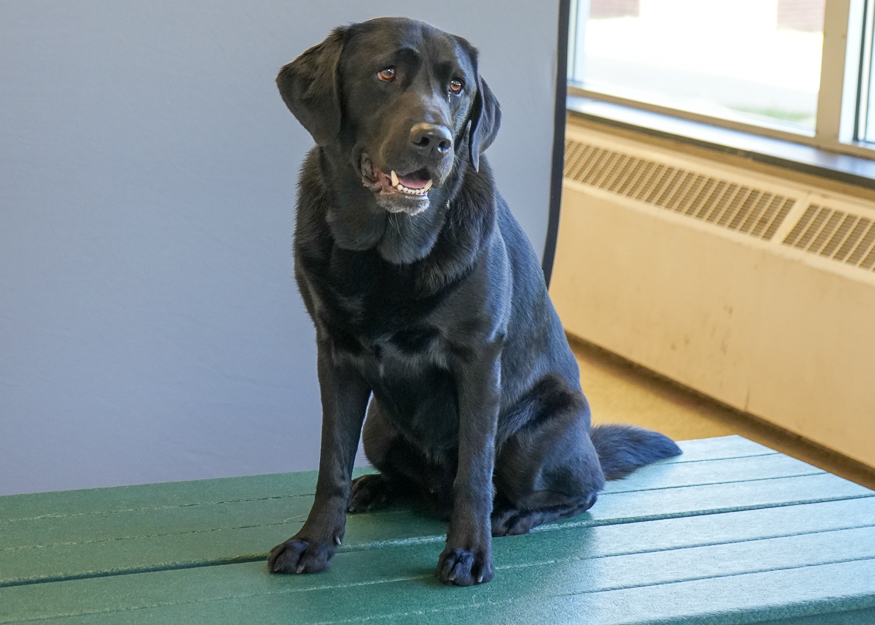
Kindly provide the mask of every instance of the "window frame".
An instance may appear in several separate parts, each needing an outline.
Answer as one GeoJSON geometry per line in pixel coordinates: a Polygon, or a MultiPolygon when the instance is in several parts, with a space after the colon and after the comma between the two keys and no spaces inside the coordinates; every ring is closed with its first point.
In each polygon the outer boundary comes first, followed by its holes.
{"type": "Polygon", "coordinates": [[[573,80],[575,75],[574,66],[578,58],[577,44],[585,27],[588,11],[583,11],[580,6],[588,4],[588,0],[571,1],[568,48],[569,70],[568,94],[694,122],[706,124],[776,140],[800,144],[823,150],[875,160],[875,144],[858,141],[857,136],[859,122],[857,113],[862,93],[861,80],[865,67],[864,20],[868,8],[870,17],[868,35],[871,40],[873,0],[826,0],[825,7],[821,72],[814,133],[786,131],[776,126],[748,123],[737,119],[723,118],[681,109],[671,108],[640,100],[635,100],[591,90],[573,80]]]}

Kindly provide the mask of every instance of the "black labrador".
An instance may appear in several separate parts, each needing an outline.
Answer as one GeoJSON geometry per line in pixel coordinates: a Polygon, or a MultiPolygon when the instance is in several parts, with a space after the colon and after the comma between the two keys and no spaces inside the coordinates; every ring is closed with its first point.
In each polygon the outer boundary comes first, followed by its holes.
{"type": "Polygon", "coordinates": [[[325,570],[345,534],[346,513],[373,510],[405,494],[427,499],[450,519],[447,540],[436,573],[443,583],[471,585],[492,579],[491,537],[525,533],[539,524],[576,515],[591,507],[605,481],[681,451],[662,434],[625,426],[591,427],[589,406],[580,388],[578,368],[550,299],[535,252],[498,191],[483,153],[495,139],[500,119],[499,103],[477,70],[477,52],[467,41],[415,20],[382,18],[337,29],[280,71],[277,81],[283,100],[316,141],[300,174],[294,248],[296,281],[316,329],[323,418],[321,452],[315,502],[301,531],[269,553],[269,570],[279,574],[325,570]],[[380,472],[350,481],[360,434],[369,460],[380,472]]]}

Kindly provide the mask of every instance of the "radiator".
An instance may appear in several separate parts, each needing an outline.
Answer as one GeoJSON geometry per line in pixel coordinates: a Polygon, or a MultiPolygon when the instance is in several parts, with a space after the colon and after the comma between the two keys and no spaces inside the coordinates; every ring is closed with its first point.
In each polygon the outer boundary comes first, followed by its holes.
{"type": "Polygon", "coordinates": [[[866,464],[875,467],[875,205],[826,190],[810,188],[780,178],[624,138],[570,126],[567,131],[563,199],[551,294],[567,331],[693,389],[866,464]]]}

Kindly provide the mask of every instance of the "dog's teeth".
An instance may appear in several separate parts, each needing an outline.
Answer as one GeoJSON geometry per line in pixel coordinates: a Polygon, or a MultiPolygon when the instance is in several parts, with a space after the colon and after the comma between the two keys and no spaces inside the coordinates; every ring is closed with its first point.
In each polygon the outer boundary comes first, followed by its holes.
{"type": "Polygon", "coordinates": [[[397,176],[393,170],[392,174],[393,188],[407,195],[422,196],[426,194],[432,185],[432,181],[430,179],[422,189],[414,189],[406,187],[399,182],[395,182],[397,176]]]}
{"type": "Polygon", "coordinates": [[[399,187],[399,179],[395,171],[393,169],[390,173],[391,181],[393,187],[399,187]]]}

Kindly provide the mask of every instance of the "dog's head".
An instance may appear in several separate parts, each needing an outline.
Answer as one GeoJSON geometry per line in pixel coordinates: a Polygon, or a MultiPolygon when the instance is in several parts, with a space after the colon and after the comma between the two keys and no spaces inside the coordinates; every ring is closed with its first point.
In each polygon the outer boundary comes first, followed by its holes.
{"type": "Polygon", "coordinates": [[[477,170],[482,152],[493,142],[499,126],[500,110],[496,99],[477,71],[477,52],[467,41],[420,22],[399,18],[381,18],[333,30],[327,39],[281,69],[276,81],[284,101],[319,146],[334,148],[372,194],[378,206],[390,212],[414,215],[426,209],[433,199],[440,198],[455,166],[467,162],[477,170]]]}

